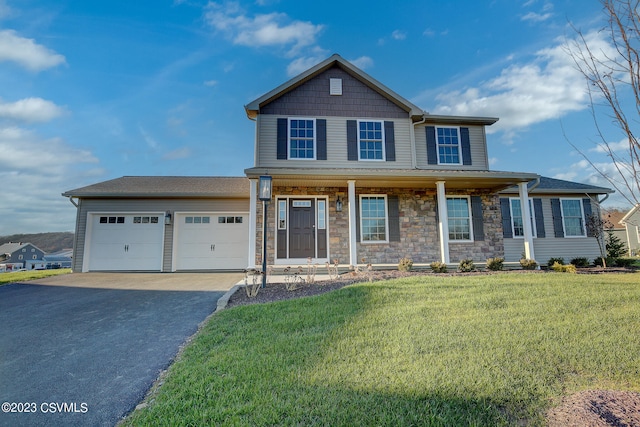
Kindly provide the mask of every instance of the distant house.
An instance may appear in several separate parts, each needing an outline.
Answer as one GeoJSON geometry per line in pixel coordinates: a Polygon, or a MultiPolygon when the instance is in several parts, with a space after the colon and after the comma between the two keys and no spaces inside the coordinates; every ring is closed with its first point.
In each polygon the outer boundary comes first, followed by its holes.
{"type": "Polygon", "coordinates": [[[44,267],[46,269],[72,268],[72,250],[65,250],[54,253],[47,254],[43,257],[44,267]]]}
{"type": "Polygon", "coordinates": [[[640,254],[640,204],[637,204],[620,220],[620,224],[624,225],[626,233],[626,240],[629,252],[629,256],[634,256],[640,254]]]}
{"type": "Polygon", "coordinates": [[[276,265],[323,264],[337,259],[340,264],[355,265],[364,262],[380,265],[395,265],[405,256],[425,265],[437,260],[451,265],[469,257],[479,263],[493,256],[516,262],[522,256],[544,263],[550,258],[600,257],[598,242],[586,227],[588,215],[600,215],[600,203],[612,189],[547,178],[534,173],[490,170],[485,128],[497,122],[498,118],[432,115],[396,93],[336,54],[244,106],[245,112],[256,128],[253,165],[244,171],[246,177],[124,177],[65,192],[77,209],[73,271],[121,270],[170,271],[238,269],[262,265],[263,238],[262,205],[257,194],[260,177],[270,176],[273,187],[267,217],[267,264],[276,265]]]}
{"type": "Polygon", "coordinates": [[[19,264],[22,268],[26,268],[27,261],[42,260],[44,253],[41,249],[30,243],[16,243],[11,242],[0,245],[0,254],[5,255],[2,263],[16,265],[14,264],[19,264]]]}

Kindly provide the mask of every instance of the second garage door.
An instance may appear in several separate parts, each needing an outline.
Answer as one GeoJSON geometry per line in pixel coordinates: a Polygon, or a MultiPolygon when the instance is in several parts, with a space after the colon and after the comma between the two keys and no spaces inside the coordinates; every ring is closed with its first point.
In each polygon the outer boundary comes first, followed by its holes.
{"type": "Polygon", "coordinates": [[[246,268],[248,259],[249,223],[247,213],[176,213],[176,227],[174,259],[174,270],[236,270],[246,268]]]}

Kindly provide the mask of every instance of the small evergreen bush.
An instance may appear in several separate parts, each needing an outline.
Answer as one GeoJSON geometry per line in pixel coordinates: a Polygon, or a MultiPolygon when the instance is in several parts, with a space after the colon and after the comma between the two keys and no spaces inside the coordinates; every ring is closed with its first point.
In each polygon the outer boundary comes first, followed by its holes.
{"type": "Polygon", "coordinates": [[[559,272],[576,273],[577,271],[575,265],[571,264],[566,265],[555,262],[551,267],[554,271],[559,272]]]}
{"type": "Polygon", "coordinates": [[[563,257],[553,257],[548,260],[547,265],[549,267],[551,267],[556,263],[563,265],[565,264],[564,259],[563,257]]]}
{"type": "Polygon", "coordinates": [[[538,265],[536,261],[531,259],[524,259],[524,258],[519,261],[521,266],[524,270],[532,270],[536,269],[538,265]]]}
{"type": "Polygon", "coordinates": [[[435,273],[446,273],[447,271],[447,265],[444,263],[437,261],[436,262],[432,262],[430,265],[431,270],[435,273]]]}
{"type": "Polygon", "coordinates": [[[584,257],[579,257],[572,259],[570,263],[575,266],[578,267],[587,267],[589,266],[589,262],[588,258],[584,257]]]}
{"type": "Polygon", "coordinates": [[[476,271],[476,267],[472,260],[473,259],[464,259],[459,262],[458,269],[459,272],[469,272],[476,271]]]}
{"type": "Polygon", "coordinates": [[[486,266],[488,270],[494,271],[498,271],[503,270],[503,268],[504,258],[497,257],[495,258],[490,258],[486,260],[486,266]]]}
{"type": "Polygon", "coordinates": [[[411,270],[413,266],[413,261],[409,258],[405,257],[399,260],[398,269],[400,271],[409,271],[411,270]]]}
{"type": "Polygon", "coordinates": [[[619,267],[623,267],[627,268],[635,264],[636,259],[632,258],[617,258],[615,261],[615,265],[619,267]]]}

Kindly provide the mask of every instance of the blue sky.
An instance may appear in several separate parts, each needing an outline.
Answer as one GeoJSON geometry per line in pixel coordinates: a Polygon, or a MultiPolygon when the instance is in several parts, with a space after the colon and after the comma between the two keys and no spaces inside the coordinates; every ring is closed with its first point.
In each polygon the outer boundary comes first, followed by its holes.
{"type": "MultiPolygon", "coordinates": [[[[182,175],[239,176],[253,164],[254,123],[247,119],[242,106],[336,52],[393,90],[431,113],[499,117],[501,121],[487,130],[492,170],[527,172],[607,186],[566,141],[567,137],[598,162],[603,162],[595,144],[597,140],[582,81],[562,46],[575,35],[569,21],[598,43],[603,17],[598,0],[405,1],[401,2],[266,0],[247,1],[145,0],[0,0],[0,177],[5,191],[0,202],[0,235],[49,231],[74,231],[75,209],[61,192],[124,175],[182,175]]],[[[626,201],[612,196],[610,204],[627,208],[626,201]]],[[[612,133],[611,143],[622,138],[612,133]]]]}

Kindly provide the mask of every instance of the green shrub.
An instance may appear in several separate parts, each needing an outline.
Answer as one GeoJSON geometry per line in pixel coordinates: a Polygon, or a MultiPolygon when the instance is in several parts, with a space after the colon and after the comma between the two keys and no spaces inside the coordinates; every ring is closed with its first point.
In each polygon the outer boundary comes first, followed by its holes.
{"type": "Polygon", "coordinates": [[[488,258],[486,261],[486,268],[492,271],[498,271],[503,270],[503,268],[504,258],[497,257],[495,258],[488,258]]]}
{"type": "Polygon", "coordinates": [[[635,264],[636,259],[632,258],[617,258],[615,261],[615,265],[619,267],[623,267],[627,268],[635,264]]]}
{"type": "Polygon", "coordinates": [[[447,271],[447,265],[444,263],[437,261],[436,262],[432,262],[430,265],[431,270],[436,273],[446,273],[447,271]]]}
{"type": "Polygon", "coordinates": [[[405,257],[400,259],[398,266],[398,270],[403,271],[409,271],[411,270],[413,266],[413,261],[409,258],[405,257]]]}
{"type": "Polygon", "coordinates": [[[521,266],[524,270],[532,270],[536,269],[538,265],[536,261],[531,259],[522,259],[519,261],[521,266]]]}
{"type": "Polygon", "coordinates": [[[548,260],[547,265],[549,267],[551,267],[556,263],[563,265],[565,264],[564,259],[563,257],[553,257],[548,260]]]}
{"type": "Polygon", "coordinates": [[[564,265],[557,262],[555,262],[551,267],[554,271],[559,272],[576,273],[577,271],[576,267],[572,264],[564,265]]]}
{"type": "Polygon", "coordinates": [[[589,266],[589,262],[588,258],[584,257],[579,257],[572,259],[570,263],[575,266],[578,267],[587,267],[589,266]]]}
{"type": "MultiPolygon", "coordinates": [[[[616,259],[614,258],[608,257],[604,260],[606,261],[606,266],[609,267],[614,265],[616,261],[616,259]]],[[[594,259],[593,264],[597,266],[603,266],[603,261],[602,257],[599,257],[594,259]]]]}
{"type": "Polygon", "coordinates": [[[464,259],[459,262],[458,269],[459,272],[469,272],[476,271],[476,267],[472,260],[473,259],[464,259]]]}

